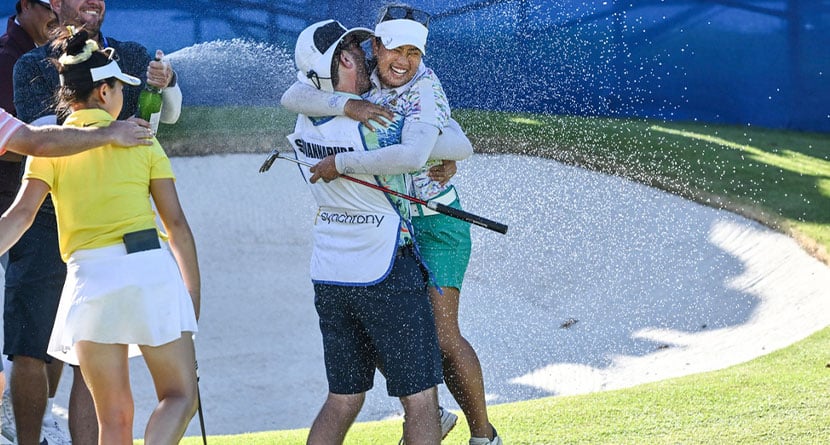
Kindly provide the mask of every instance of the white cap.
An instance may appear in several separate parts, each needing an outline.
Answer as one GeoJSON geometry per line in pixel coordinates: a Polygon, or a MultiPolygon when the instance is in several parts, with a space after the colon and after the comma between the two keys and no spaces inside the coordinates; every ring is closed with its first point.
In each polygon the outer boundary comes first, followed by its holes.
{"type": "Polygon", "coordinates": [[[355,34],[360,42],[364,41],[372,37],[372,31],[366,28],[357,28],[347,29],[336,20],[325,20],[311,25],[302,31],[298,37],[295,48],[295,63],[299,71],[297,76],[300,81],[314,86],[319,89],[331,92],[333,88],[331,80],[331,66],[334,53],[339,44],[349,35],[355,34]]]}
{"type": "Polygon", "coordinates": [[[141,84],[141,80],[140,79],[122,72],[117,62],[113,60],[106,65],[99,67],[90,69],[90,73],[92,77],[93,82],[114,77],[128,85],[137,86],[141,84]]]}
{"type": "Polygon", "coordinates": [[[375,34],[381,41],[385,48],[392,49],[406,45],[411,45],[416,47],[425,55],[425,49],[428,33],[427,27],[416,21],[407,19],[396,19],[379,22],[375,28],[375,34]]]}
{"type": "Polygon", "coordinates": [[[115,60],[111,60],[108,64],[98,67],[89,69],[89,72],[77,70],[77,72],[64,73],[59,76],[61,87],[70,84],[77,84],[77,82],[94,82],[110,78],[115,78],[128,85],[137,86],[141,84],[140,79],[122,72],[118,64],[115,60]]]}

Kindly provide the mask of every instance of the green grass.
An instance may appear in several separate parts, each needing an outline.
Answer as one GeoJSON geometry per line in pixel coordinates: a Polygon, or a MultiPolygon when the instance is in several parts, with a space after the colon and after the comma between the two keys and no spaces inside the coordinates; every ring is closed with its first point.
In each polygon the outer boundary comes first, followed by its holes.
{"type": "MultiPolygon", "coordinates": [[[[827,262],[830,233],[830,135],[693,123],[667,123],[637,119],[609,119],[459,110],[453,114],[464,127],[479,152],[530,154],[626,177],[711,205],[727,208],[797,236],[812,253],[827,262]]],[[[637,386],[629,389],[574,396],[550,398],[491,406],[491,417],[507,444],[818,444],[830,441],[830,400],[828,396],[830,327],[794,345],[728,369],[637,386]]],[[[159,136],[165,147],[175,146],[174,154],[198,154],[263,151],[286,144],[281,137],[290,132],[294,118],[280,109],[185,109],[180,124],[159,136]],[[255,149],[247,142],[233,145],[233,141],[270,138],[255,149]]],[[[400,434],[400,421],[356,423],[346,440],[351,444],[396,444],[400,434]]],[[[307,429],[211,437],[211,444],[304,444],[307,429]]],[[[463,420],[443,443],[464,444],[469,436],[463,420]]],[[[182,442],[191,445],[201,444],[201,438],[191,437],[182,442]]]]}
{"type": "MultiPolygon", "coordinates": [[[[577,396],[553,397],[490,407],[490,415],[506,443],[517,445],[546,444],[714,444],[824,444],[830,436],[830,404],[826,390],[830,379],[830,369],[826,368],[827,346],[830,341],[829,328],[789,347],[740,365],[723,370],[647,384],[628,389],[577,396]]],[[[394,444],[400,436],[401,421],[356,423],[347,437],[347,444],[394,444]]],[[[308,429],[213,437],[208,442],[223,445],[304,444],[308,429]]],[[[459,423],[443,444],[465,444],[468,437],[462,416],[459,423]]],[[[187,437],[182,444],[199,445],[201,437],[187,437]]]]}

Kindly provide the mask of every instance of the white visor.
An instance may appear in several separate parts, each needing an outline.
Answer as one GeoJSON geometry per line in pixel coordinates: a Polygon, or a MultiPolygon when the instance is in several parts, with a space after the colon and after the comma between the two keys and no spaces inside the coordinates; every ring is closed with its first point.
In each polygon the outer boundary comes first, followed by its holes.
{"type": "Polygon", "coordinates": [[[428,33],[428,29],[423,25],[415,21],[407,19],[396,19],[381,22],[376,25],[375,30],[375,36],[379,37],[385,48],[392,49],[406,45],[412,45],[419,49],[424,56],[428,33]]]}
{"type": "Polygon", "coordinates": [[[121,71],[116,61],[113,60],[105,66],[90,69],[90,72],[93,82],[114,77],[119,80],[128,85],[137,86],[141,84],[141,80],[140,79],[126,74],[121,71]]]}

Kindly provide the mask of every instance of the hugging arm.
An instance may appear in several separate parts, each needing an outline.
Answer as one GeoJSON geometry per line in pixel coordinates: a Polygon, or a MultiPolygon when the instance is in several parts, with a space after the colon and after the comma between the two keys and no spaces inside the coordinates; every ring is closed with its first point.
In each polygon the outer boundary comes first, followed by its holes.
{"type": "Polygon", "coordinates": [[[143,126],[144,121],[116,121],[107,127],[91,127],[87,128],[67,127],[51,125],[39,127],[35,126],[23,125],[10,137],[5,146],[7,150],[21,154],[42,157],[50,157],[72,155],[94,147],[110,144],[122,146],[152,145],[151,132],[143,126]]]}
{"type": "Polygon", "coordinates": [[[283,94],[281,98],[281,105],[290,111],[314,117],[333,116],[346,116],[361,123],[374,131],[383,125],[384,120],[390,120],[394,118],[394,114],[386,108],[361,99],[352,98],[342,95],[319,90],[307,84],[297,81],[287,90],[283,94]]]}
{"type": "Polygon", "coordinates": [[[340,153],[334,158],[338,173],[383,174],[395,174],[412,172],[419,169],[425,165],[428,159],[462,160],[468,158],[473,152],[472,146],[469,140],[464,134],[457,122],[451,119],[449,124],[439,136],[437,128],[430,124],[419,122],[405,123],[402,134],[400,143],[381,148],[377,150],[340,153]]]}

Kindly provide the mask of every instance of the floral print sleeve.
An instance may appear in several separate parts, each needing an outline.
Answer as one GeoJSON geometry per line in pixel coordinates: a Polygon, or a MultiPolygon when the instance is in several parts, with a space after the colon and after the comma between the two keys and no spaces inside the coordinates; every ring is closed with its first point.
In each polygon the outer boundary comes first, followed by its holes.
{"type": "MultiPolygon", "coordinates": [[[[386,106],[398,114],[403,116],[407,122],[419,122],[431,124],[441,130],[448,124],[451,114],[449,103],[440,81],[432,70],[422,65],[415,77],[406,85],[397,89],[385,89],[373,88],[366,98],[374,103],[386,106]]],[[[427,174],[429,168],[438,162],[429,163],[418,171],[412,174],[414,193],[417,197],[427,200],[433,198],[445,190],[449,185],[442,186],[438,183],[431,180],[427,174]]]]}

